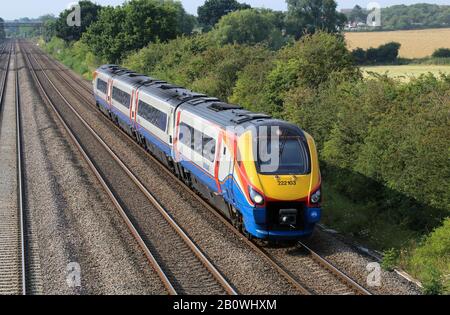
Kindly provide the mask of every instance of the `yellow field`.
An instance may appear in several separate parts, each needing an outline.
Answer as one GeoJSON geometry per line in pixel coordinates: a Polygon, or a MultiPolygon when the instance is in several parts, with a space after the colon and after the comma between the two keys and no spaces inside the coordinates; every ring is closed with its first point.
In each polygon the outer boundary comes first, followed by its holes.
{"type": "Polygon", "coordinates": [[[437,76],[441,73],[446,73],[444,74],[450,75],[450,65],[413,65],[404,65],[400,66],[378,66],[362,67],[361,69],[367,76],[369,72],[374,72],[379,74],[383,74],[387,73],[389,77],[400,79],[403,81],[409,81],[410,78],[414,77],[418,77],[422,74],[426,74],[430,72],[437,76]]]}
{"type": "Polygon", "coordinates": [[[394,41],[402,44],[400,52],[400,57],[407,58],[421,58],[431,56],[434,51],[439,48],[450,48],[450,28],[444,29],[434,29],[422,30],[402,31],[380,32],[350,32],[344,33],[350,50],[352,50],[359,47],[365,49],[372,47],[375,48],[383,44],[394,41]]]}

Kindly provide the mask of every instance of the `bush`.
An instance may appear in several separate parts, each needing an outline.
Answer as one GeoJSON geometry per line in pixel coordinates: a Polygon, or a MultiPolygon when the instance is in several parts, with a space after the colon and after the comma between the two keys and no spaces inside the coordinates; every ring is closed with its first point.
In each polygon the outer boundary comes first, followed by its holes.
{"type": "Polygon", "coordinates": [[[376,62],[379,63],[393,63],[397,60],[401,44],[396,42],[392,42],[384,45],[381,45],[378,49],[376,62]]]}
{"type": "Polygon", "coordinates": [[[432,57],[437,58],[450,58],[450,49],[446,48],[439,48],[441,49],[437,49],[433,54],[432,57]]]}
{"type": "Polygon", "coordinates": [[[277,26],[277,15],[273,12],[269,10],[257,9],[248,9],[231,13],[223,17],[215,27],[213,31],[214,36],[219,44],[232,44],[232,43],[253,45],[261,43],[265,43],[270,47],[275,50],[279,49],[284,44],[285,40],[283,37],[281,29],[277,26]]]}
{"type": "Polygon", "coordinates": [[[160,79],[168,81],[227,101],[233,92],[240,71],[249,64],[258,63],[270,58],[272,52],[261,46],[252,47],[245,45],[232,44],[221,46],[214,45],[214,39],[208,34],[188,38],[182,37],[170,42],[151,44],[137,53],[131,55],[124,61],[124,65],[136,71],[142,72],[160,79]]]}
{"type": "Polygon", "coordinates": [[[81,15],[81,25],[78,27],[69,26],[67,22],[68,15],[72,13],[73,9],[68,9],[62,12],[59,17],[55,22],[54,28],[56,36],[67,41],[78,41],[91,24],[97,21],[101,7],[100,5],[95,4],[90,1],[79,1],[78,3],[80,6],[82,14],[81,15]]]}
{"type": "Polygon", "coordinates": [[[67,66],[71,68],[81,75],[86,79],[91,80],[93,71],[100,65],[106,63],[103,61],[98,59],[95,55],[91,53],[89,47],[80,41],[72,43],[65,43],[61,38],[53,37],[50,42],[46,43],[42,40],[40,42],[40,46],[47,52],[67,66]]]}
{"type": "Polygon", "coordinates": [[[450,218],[444,221],[443,225],[439,227],[427,237],[424,240],[413,252],[410,260],[407,266],[411,273],[422,281],[424,285],[426,293],[433,294],[438,294],[442,292],[448,294],[450,293],[450,218]]]}
{"type": "Polygon", "coordinates": [[[423,293],[426,295],[440,295],[444,293],[444,288],[442,276],[440,272],[434,268],[430,267],[426,267],[425,266],[426,274],[423,279],[423,293]]]}
{"type": "Polygon", "coordinates": [[[286,46],[275,54],[271,60],[265,60],[259,65],[249,65],[240,74],[231,98],[234,102],[238,102],[250,109],[263,111],[276,117],[283,117],[285,102],[289,93],[299,87],[309,88],[315,91],[322,84],[334,77],[341,76],[341,79],[349,80],[360,76],[359,70],[353,66],[353,61],[342,37],[322,32],[311,35],[306,35],[299,41],[286,46]]]}
{"type": "Polygon", "coordinates": [[[104,7],[100,12],[98,20],[93,23],[83,35],[82,39],[88,46],[92,52],[111,63],[117,63],[129,53],[142,48],[152,42],[161,41],[166,41],[175,38],[185,32],[186,23],[186,19],[181,17],[186,15],[182,6],[178,2],[150,0],[132,0],[124,3],[123,5],[115,7],[104,7]]]}
{"type": "Polygon", "coordinates": [[[366,52],[365,50],[361,48],[356,48],[358,49],[353,50],[351,54],[352,54],[352,58],[353,57],[356,64],[363,64],[367,61],[366,52]]]}
{"type": "Polygon", "coordinates": [[[377,48],[370,48],[365,51],[364,49],[358,48],[352,51],[352,55],[354,60],[357,64],[390,64],[394,63],[398,61],[398,57],[401,44],[396,42],[392,42],[380,46],[377,48]]]}
{"type": "Polygon", "coordinates": [[[385,251],[383,255],[382,263],[381,265],[384,270],[389,271],[393,271],[397,265],[399,257],[398,252],[396,249],[392,249],[385,251]]]}

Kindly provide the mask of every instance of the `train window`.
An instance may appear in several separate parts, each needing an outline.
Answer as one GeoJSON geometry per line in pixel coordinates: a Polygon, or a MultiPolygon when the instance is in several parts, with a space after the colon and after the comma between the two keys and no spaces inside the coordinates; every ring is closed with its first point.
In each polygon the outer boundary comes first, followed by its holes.
{"type": "Polygon", "coordinates": [[[103,94],[107,94],[107,83],[103,80],[99,78],[98,80],[97,78],[97,90],[103,93],[103,94]]]}
{"type": "Polygon", "coordinates": [[[146,103],[142,101],[139,101],[138,114],[139,116],[143,118],[156,127],[165,132],[167,127],[167,114],[146,103]]]}
{"type": "Polygon", "coordinates": [[[203,140],[202,138],[203,134],[199,131],[195,129],[194,130],[194,145],[193,150],[199,154],[203,156],[203,140]]]}
{"type": "Polygon", "coordinates": [[[258,156],[258,162],[257,164],[259,173],[268,175],[269,174],[289,175],[290,174],[307,174],[309,171],[309,155],[305,144],[300,137],[292,136],[285,137],[281,137],[274,142],[272,138],[264,139],[259,139],[258,144],[260,148],[263,145],[267,147],[263,150],[258,149],[258,153],[267,152],[267,156],[262,157],[259,153],[258,156]],[[273,159],[275,154],[276,156],[275,161],[273,159]]]}
{"type": "Polygon", "coordinates": [[[180,126],[179,138],[180,142],[191,149],[193,149],[194,145],[193,138],[194,133],[194,129],[186,124],[185,123],[181,123],[180,126]]]}
{"type": "Polygon", "coordinates": [[[215,162],[216,148],[216,142],[214,138],[210,137],[194,128],[184,123],[180,123],[179,141],[182,143],[211,162],[215,162]]]}
{"type": "Polygon", "coordinates": [[[122,105],[129,109],[131,100],[131,95],[115,87],[113,87],[113,91],[112,96],[113,99],[118,102],[122,105]]]}
{"type": "Polygon", "coordinates": [[[211,162],[214,162],[215,160],[216,146],[216,142],[213,138],[203,134],[202,149],[202,155],[211,162]]]}

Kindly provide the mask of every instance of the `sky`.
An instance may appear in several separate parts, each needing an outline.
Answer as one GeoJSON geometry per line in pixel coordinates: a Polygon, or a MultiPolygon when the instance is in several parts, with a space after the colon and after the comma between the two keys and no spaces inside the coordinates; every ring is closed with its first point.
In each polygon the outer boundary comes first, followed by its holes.
{"type": "MultiPolygon", "coordinates": [[[[3,3],[0,6],[0,17],[7,20],[11,20],[22,17],[27,17],[34,18],[49,13],[57,15],[69,5],[74,0],[2,0],[3,3]]],[[[351,8],[357,4],[365,8],[369,2],[377,2],[383,7],[392,5],[403,4],[423,3],[446,4],[450,5],[450,0],[338,0],[339,8],[351,8]]],[[[284,0],[240,0],[240,2],[245,2],[255,7],[261,7],[279,10],[286,10],[286,5],[284,0]]],[[[181,0],[187,11],[192,14],[196,14],[198,6],[202,5],[205,0],[181,0]]],[[[102,5],[117,5],[123,3],[123,0],[92,0],[102,5]]]]}

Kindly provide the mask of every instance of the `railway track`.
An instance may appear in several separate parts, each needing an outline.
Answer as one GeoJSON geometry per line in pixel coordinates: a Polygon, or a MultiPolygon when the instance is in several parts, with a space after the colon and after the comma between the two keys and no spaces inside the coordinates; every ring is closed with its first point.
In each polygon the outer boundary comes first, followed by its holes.
{"type": "Polygon", "coordinates": [[[83,119],[72,106],[57,87],[46,74],[42,66],[32,53],[22,46],[22,50],[26,62],[38,89],[48,105],[54,110],[55,114],[111,199],[154,270],[159,276],[169,294],[238,294],[235,290],[171,217],[152,194],[143,185],[121,160],[83,119]],[[143,220],[151,224],[152,229],[142,228],[140,224],[143,220]]]}
{"type": "Polygon", "coordinates": [[[2,167],[10,168],[4,172],[5,178],[2,182],[9,187],[0,186],[0,294],[27,295],[26,232],[22,165],[23,161],[22,154],[20,103],[20,96],[18,66],[14,42],[10,42],[3,47],[2,54],[5,58],[4,73],[1,83],[0,108],[0,140],[2,148],[2,167]],[[9,80],[9,73],[14,71],[13,87],[14,93],[7,97],[6,88],[10,89],[11,80],[9,80]],[[8,51],[7,56],[4,56],[4,51],[8,51]],[[11,62],[15,63],[12,71],[11,62]],[[15,174],[12,174],[11,169],[15,170],[15,174]],[[10,202],[12,198],[16,202],[10,202]]]}
{"type": "MultiPolygon", "coordinates": [[[[298,243],[298,249],[302,251],[301,255],[296,257],[299,264],[305,265],[305,270],[312,270],[314,285],[302,279],[302,275],[295,274],[283,264],[271,248],[265,247],[259,244],[244,238],[243,241],[254,251],[262,257],[290,283],[302,294],[341,294],[346,295],[350,294],[365,295],[370,295],[371,293],[314,251],[303,243],[298,243]],[[322,288],[321,290],[316,289],[318,280],[321,282],[318,286],[322,288]]],[[[92,89],[83,82],[67,69],[45,54],[41,54],[42,58],[47,60],[50,69],[50,64],[56,66],[52,70],[55,75],[69,88],[93,110],[96,110],[95,103],[92,96],[92,89]]],[[[240,232],[233,227],[225,218],[208,203],[196,194],[157,160],[140,146],[132,140],[133,144],[138,147],[157,164],[161,166],[161,168],[171,179],[175,181],[212,213],[235,234],[241,237],[240,232]]],[[[122,134],[129,138],[130,136],[114,125],[122,134]]],[[[110,123],[108,119],[102,115],[101,117],[110,123]]]]}

